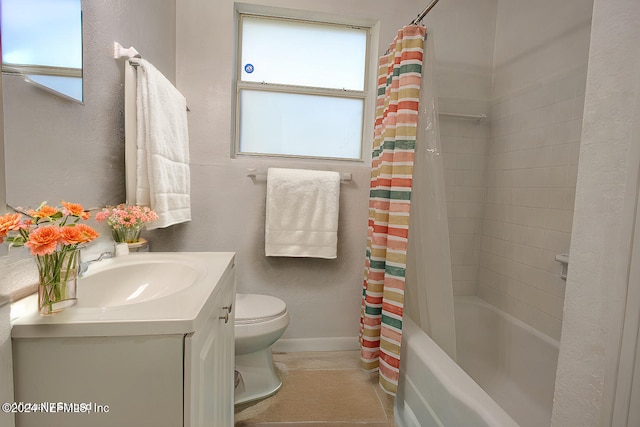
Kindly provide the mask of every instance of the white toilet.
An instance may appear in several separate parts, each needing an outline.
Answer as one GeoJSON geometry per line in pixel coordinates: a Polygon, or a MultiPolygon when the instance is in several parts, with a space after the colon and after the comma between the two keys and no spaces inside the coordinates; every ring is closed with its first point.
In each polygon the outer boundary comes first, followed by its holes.
{"type": "Polygon", "coordinates": [[[282,336],[289,323],[289,316],[286,305],[283,301],[273,296],[253,294],[245,294],[237,293],[235,303],[235,358],[236,382],[234,402],[238,404],[255,400],[266,397],[276,392],[280,387],[282,383],[273,363],[271,346],[282,336]]]}

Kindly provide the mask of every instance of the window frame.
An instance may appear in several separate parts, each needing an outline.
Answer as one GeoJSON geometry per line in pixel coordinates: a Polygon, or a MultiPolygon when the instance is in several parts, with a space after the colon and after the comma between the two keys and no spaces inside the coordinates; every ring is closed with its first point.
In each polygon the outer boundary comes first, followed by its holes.
{"type": "Polygon", "coordinates": [[[232,150],[232,157],[268,157],[334,160],[357,162],[364,162],[364,143],[366,135],[366,119],[370,97],[370,92],[368,88],[370,69],[372,27],[367,26],[334,22],[327,20],[318,20],[293,17],[289,17],[238,11],[237,30],[237,40],[235,72],[235,111],[232,150]],[[365,31],[366,37],[365,48],[363,89],[361,91],[344,89],[339,89],[260,82],[242,81],[242,26],[244,17],[272,20],[289,21],[361,30],[365,31]],[[243,90],[249,90],[320,96],[325,96],[333,98],[345,98],[361,100],[363,104],[363,113],[360,125],[361,133],[361,138],[358,157],[351,158],[341,157],[268,153],[244,152],[240,150],[240,140],[241,94],[243,90]]]}

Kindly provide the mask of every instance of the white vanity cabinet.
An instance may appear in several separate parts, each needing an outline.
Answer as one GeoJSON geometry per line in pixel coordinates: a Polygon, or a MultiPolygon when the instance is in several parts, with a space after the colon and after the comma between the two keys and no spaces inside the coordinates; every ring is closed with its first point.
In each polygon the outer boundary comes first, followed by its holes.
{"type": "MultiPolygon", "coordinates": [[[[196,282],[194,293],[164,298],[155,305],[152,301],[132,307],[99,310],[89,313],[87,308],[72,308],[52,317],[22,316],[13,325],[12,334],[15,402],[23,405],[16,409],[16,427],[34,426],[95,427],[193,427],[198,426],[233,427],[235,275],[234,254],[195,253],[195,267],[201,264],[210,270],[200,276],[203,281],[215,281],[206,286],[196,282]],[[155,312],[155,319],[143,319],[145,309],[155,312]],[[211,260],[217,266],[212,274],[211,260]]],[[[83,288],[79,284],[79,299],[83,288]]]]}
{"type": "Polygon", "coordinates": [[[185,337],[184,356],[185,361],[184,386],[185,399],[184,426],[232,426],[234,414],[234,323],[235,313],[233,306],[235,299],[235,287],[228,285],[221,288],[213,310],[207,320],[205,327],[185,337]]]}

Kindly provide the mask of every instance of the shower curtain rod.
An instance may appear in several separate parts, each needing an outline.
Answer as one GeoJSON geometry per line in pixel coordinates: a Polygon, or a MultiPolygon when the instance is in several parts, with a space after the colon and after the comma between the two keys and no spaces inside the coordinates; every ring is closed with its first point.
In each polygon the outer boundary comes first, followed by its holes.
{"type": "MultiPolygon", "coordinates": [[[[432,1],[414,20],[408,25],[416,25],[420,23],[423,19],[429,12],[438,2],[440,0],[432,0],[432,1]]],[[[385,55],[389,54],[390,50],[388,48],[385,52],[385,55]]]]}
{"type": "Polygon", "coordinates": [[[424,18],[429,12],[438,2],[440,0],[433,0],[411,23],[410,25],[415,25],[421,22],[424,18]]]}

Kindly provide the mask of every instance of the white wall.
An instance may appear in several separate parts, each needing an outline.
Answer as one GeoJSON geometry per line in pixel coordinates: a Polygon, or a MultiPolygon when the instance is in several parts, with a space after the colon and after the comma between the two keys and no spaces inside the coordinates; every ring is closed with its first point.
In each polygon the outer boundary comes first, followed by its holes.
{"type": "MultiPolygon", "coordinates": [[[[2,85],[4,121],[3,131],[6,165],[7,202],[15,206],[37,206],[43,199],[55,204],[62,199],[79,202],[89,207],[124,201],[122,62],[113,60],[113,42],[118,41],[124,45],[134,45],[170,78],[175,80],[175,0],[163,0],[161,8],[157,0],[135,1],[83,1],[84,67],[85,105],[73,103],[27,84],[17,77],[5,75],[0,81],[2,85]]],[[[37,283],[36,265],[25,250],[12,250],[8,256],[0,256],[0,294],[15,294],[18,289],[37,283]]],[[[0,402],[12,401],[11,360],[9,310],[7,306],[0,309],[0,402]]],[[[4,213],[4,174],[0,174],[0,213],[4,213]]],[[[0,413],[0,424],[4,426],[10,422],[8,415],[0,413]]]]}
{"type": "MultiPolygon", "coordinates": [[[[236,250],[239,262],[239,291],[277,295],[288,303],[293,320],[285,338],[324,338],[343,337],[354,343],[357,335],[365,243],[369,170],[368,159],[361,163],[291,160],[268,158],[230,158],[233,88],[232,83],[235,27],[233,2],[178,1],[175,20],[172,0],[167,7],[158,7],[156,1],[136,2],[85,2],[85,106],[72,104],[16,80],[4,81],[5,92],[7,149],[8,199],[13,205],[32,205],[44,200],[69,199],[92,207],[124,200],[122,90],[122,63],[111,57],[112,41],[134,46],[176,84],[188,99],[192,163],[193,219],[191,223],[149,233],[153,250],[186,250],[195,251],[236,250]],[[342,186],[338,260],[272,259],[263,256],[265,183],[246,178],[247,168],[265,169],[269,166],[304,167],[352,172],[354,181],[342,186]],[[71,151],[82,161],[64,168],[52,166],[66,161],[71,151]]],[[[379,34],[373,41],[372,61],[385,50],[399,28],[406,24],[424,8],[424,2],[416,0],[391,3],[384,1],[327,2],[255,1],[258,6],[286,8],[344,19],[352,17],[361,24],[376,24],[379,34]]],[[[454,37],[460,29],[469,27],[474,14],[467,11],[469,0],[451,0],[459,3],[457,7],[445,6],[441,13],[457,16],[458,26],[443,25],[442,20],[430,24],[434,34],[441,33],[437,56],[447,69],[466,76],[470,70],[478,75],[468,96],[486,103],[488,90],[486,46],[468,46],[460,53],[456,49],[465,43],[454,37]],[[472,54],[471,64],[464,58],[472,54]]],[[[21,271],[31,267],[30,259],[21,260],[17,252],[0,266],[4,279],[16,274],[29,282],[33,279],[21,271]]],[[[450,79],[443,98],[455,100],[460,96],[454,79],[450,79]]],[[[481,27],[474,34],[486,34],[487,28],[481,27]]],[[[369,126],[366,141],[372,139],[369,126]]]]}
{"type": "MultiPolygon", "coordinates": [[[[113,42],[117,41],[126,46],[134,45],[170,79],[175,81],[175,0],[163,0],[162,7],[154,0],[132,2],[114,0],[101,2],[83,1],[83,22],[84,104],[71,102],[28,84],[16,76],[6,76],[3,80],[4,131],[6,158],[6,201],[13,206],[34,207],[44,200],[57,205],[63,200],[81,203],[87,208],[124,202],[124,172],[123,61],[113,59],[113,42]]],[[[25,250],[12,250],[8,257],[0,258],[0,293],[13,293],[37,281],[34,264],[25,250]]],[[[95,224],[107,240],[111,238],[105,224],[95,224]]]]}
{"type": "MultiPolygon", "coordinates": [[[[8,303],[9,299],[0,288],[0,391],[0,402],[13,402],[13,392],[12,357],[10,335],[10,315],[8,303]]],[[[4,212],[5,200],[5,184],[4,161],[4,128],[2,110],[2,106],[0,103],[0,212],[4,212]]],[[[0,424],[9,427],[13,426],[14,422],[14,414],[0,413],[0,424]]],[[[0,248],[0,257],[6,257],[6,248],[0,248]]],[[[0,72],[0,99],[2,99],[2,76],[0,72]]]]}
{"type": "MultiPolygon", "coordinates": [[[[13,402],[13,389],[12,354],[10,332],[11,334],[10,319],[10,305],[2,305],[8,302],[8,297],[0,295],[0,403],[9,402],[13,402]]],[[[9,413],[0,412],[0,425],[8,427],[13,426],[14,420],[14,415],[9,413]]]]}
{"type": "MultiPolygon", "coordinates": [[[[0,210],[4,210],[6,202],[6,184],[4,144],[4,124],[3,107],[0,101],[0,210]]],[[[0,72],[0,100],[3,100],[2,93],[2,76],[0,72]]],[[[1,251],[0,254],[4,254],[1,251]]]]}
{"type": "Polygon", "coordinates": [[[162,8],[157,1],[149,0],[132,2],[115,0],[98,2],[83,1],[83,19],[84,105],[70,102],[25,83],[19,76],[4,76],[4,106],[7,186],[7,202],[15,206],[36,206],[43,200],[58,204],[61,199],[77,201],[88,206],[102,206],[124,201],[123,146],[123,63],[113,59],[113,42],[117,41],[126,46],[133,45],[171,79],[175,80],[175,0],[163,0],[162,8]]]}
{"type": "MultiPolygon", "coordinates": [[[[631,372],[617,372],[622,328],[627,295],[630,287],[637,289],[638,283],[629,281],[631,242],[638,199],[638,184],[640,156],[640,52],[637,47],[640,36],[640,3],[635,0],[595,0],[588,71],[574,219],[571,243],[571,259],[565,299],[564,319],[556,384],[555,402],[552,421],[554,426],[580,425],[586,427],[618,425],[611,422],[616,377],[631,378],[631,372]]],[[[633,408],[638,408],[638,401],[631,403],[633,408]]]]}
{"type": "MultiPolygon", "coordinates": [[[[232,250],[238,253],[238,291],[261,293],[277,296],[287,302],[292,321],[283,339],[305,339],[313,345],[322,345],[325,339],[341,338],[353,348],[357,345],[357,340],[366,240],[366,224],[370,173],[368,154],[365,162],[298,160],[271,158],[230,158],[233,119],[232,102],[235,95],[233,84],[235,24],[234,19],[234,2],[230,0],[211,2],[184,0],[177,3],[177,86],[187,98],[191,111],[189,115],[192,186],[192,223],[174,227],[163,237],[152,236],[154,250],[232,250]],[[270,258],[264,257],[265,183],[262,179],[255,182],[246,176],[248,167],[266,170],[270,166],[322,169],[353,173],[353,181],[341,186],[337,260],[270,258]]],[[[355,18],[357,23],[379,24],[379,37],[373,40],[372,61],[387,48],[399,28],[407,24],[424,6],[424,2],[415,0],[399,2],[357,0],[348,2],[337,0],[326,1],[261,0],[251,2],[260,7],[288,8],[314,16],[344,19],[355,18]]],[[[371,139],[373,114],[371,103],[365,142],[365,153],[371,139]]],[[[373,89],[375,79],[371,78],[369,90],[373,89]]]]}
{"type": "Polygon", "coordinates": [[[478,276],[478,295],[494,305],[556,339],[560,339],[564,290],[565,283],[560,278],[560,264],[555,261],[556,254],[569,252],[588,54],[592,0],[552,1],[498,0],[497,20],[493,68],[490,142],[488,147],[480,265],[478,276]]]}

